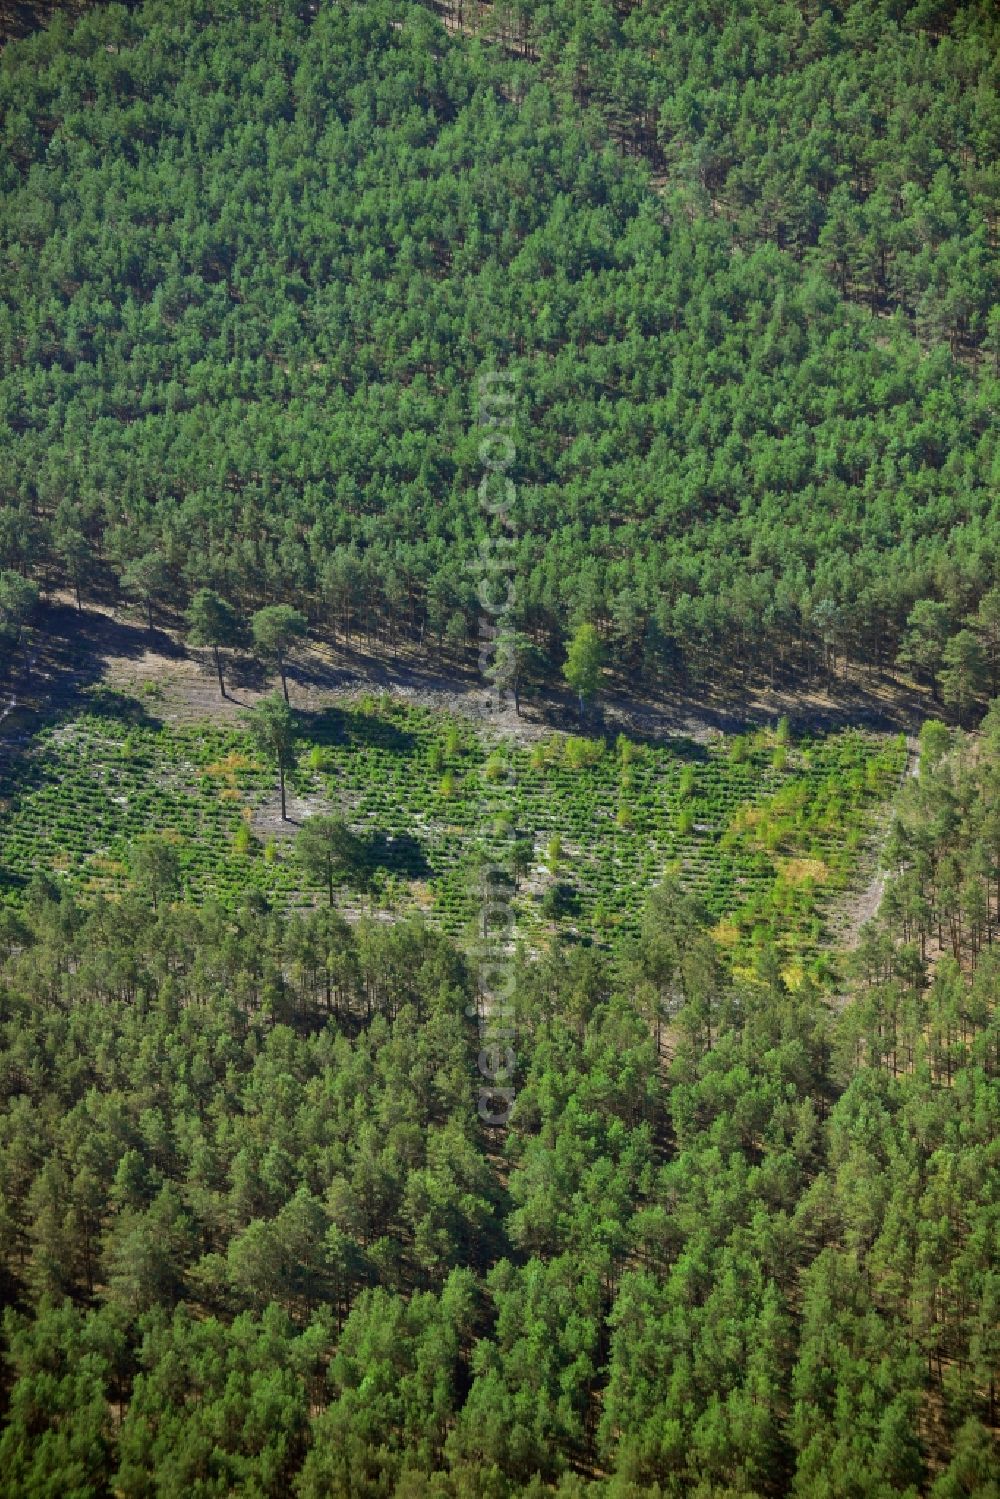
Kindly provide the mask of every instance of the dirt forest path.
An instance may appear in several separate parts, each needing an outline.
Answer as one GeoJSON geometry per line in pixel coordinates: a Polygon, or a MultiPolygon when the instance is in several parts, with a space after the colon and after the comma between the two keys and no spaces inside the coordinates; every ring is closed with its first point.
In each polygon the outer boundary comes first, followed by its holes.
{"type": "MultiPolygon", "coordinates": [[[[834,941],[840,950],[851,952],[858,947],[864,927],[875,918],[880,907],[888,879],[888,872],[881,867],[881,855],[889,831],[898,793],[886,807],[868,841],[864,866],[870,870],[870,877],[861,888],[843,897],[838,910],[833,913],[830,923],[834,941]]],[[[907,780],[918,777],[920,764],[919,741],[915,735],[908,735],[907,740],[907,759],[900,781],[900,791],[907,780]]]]}

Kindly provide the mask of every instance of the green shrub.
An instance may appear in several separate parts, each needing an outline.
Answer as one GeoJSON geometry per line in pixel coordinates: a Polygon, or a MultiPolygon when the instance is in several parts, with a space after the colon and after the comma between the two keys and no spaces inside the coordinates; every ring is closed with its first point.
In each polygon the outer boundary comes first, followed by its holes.
{"type": "Polygon", "coordinates": [[[490,754],[485,764],[483,772],[486,780],[493,783],[499,782],[505,778],[508,772],[508,766],[506,758],[502,751],[497,749],[490,754]]]}
{"type": "Polygon", "coordinates": [[[563,748],[563,763],[569,770],[576,771],[595,766],[604,754],[604,745],[602,741],[578,736],[567,736],[563,748]]]}

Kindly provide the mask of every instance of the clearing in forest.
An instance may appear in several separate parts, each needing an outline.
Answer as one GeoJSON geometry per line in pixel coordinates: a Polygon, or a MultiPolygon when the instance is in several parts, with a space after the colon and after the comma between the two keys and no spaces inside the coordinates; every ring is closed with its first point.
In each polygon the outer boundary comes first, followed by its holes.
{"type": "Polygon", "coordinates": [[[101,687],[90,692],[90,706],[41,730],[0,775],[0,899],[17,904],[34,872],[44,872],[82,892],[118,899],[133,881],[136,847],[151,836],[173,844],[185,892],[232,906],[254,889],[283,907],[320,901],[295,856],[295,836],[306,816],[339,811],[360,837],[365,867],[336,897],[347,913],[422,911],[449,933],[461,933],[475,917],[484,865],[507,869],[521,936],[535,942],[554,931],[611,946],[636,930],[648,889],[667,872],[677,872],[700,894],[736,958],[767,939],[778,941],[792,973],[825,967],[821,946],[831,899],[855,880],[867,838],[898,781],[906,756],[904,740],[853,730],[789,742],[781,729],[714,739],[710,742],[591,739],[556,732],[528,746],[494,735],[466,720],[385,696],[365,696],[297,715],[299,742],[289,782],[289,824],[278,817],[275,777],[240,726],[164,725],[155,716],[155,704],[101,687]]]}

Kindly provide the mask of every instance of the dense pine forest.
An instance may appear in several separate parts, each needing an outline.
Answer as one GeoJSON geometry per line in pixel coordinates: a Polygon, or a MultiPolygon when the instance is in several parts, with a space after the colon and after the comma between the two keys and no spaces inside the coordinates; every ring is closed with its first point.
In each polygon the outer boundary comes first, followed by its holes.
{"type": "Polygon", "coordinates": [[[995,257],[998,115],[996,92],[1000,30],[993,5],[842,0],[835,4],[791,4],[784,0],[639,5],[479,5],[472,0],[450,11],[463,24],[534,60],[558,90],[600,108],[624,146],[650,158],[659,179],[684,184],[699,211],[732,221],[738,245],[772,242],[827,274],[840,291],[878,312],[900,311],[926,342],[947,342],[953,351],[997,359],[997,271],[995,257]]]}
{"type": "Polygon", "coordinates": [[[0,4],[0,1495],[28,1499],[1000,1499],[1000,511],[998,505],[1000,21],[991,0],[496,0],[154,0],[128,4],[0,4]],[[483,575],[507,591],[495,660],[483,664],[483,575]],[[473,681],[504,710],[487,722],[455,689],[473,681]]]}
{"type": "Polygon", "coordinates": [[[993,714],[989,769],[966,737],[929,725],[922,768],[892,833],[886,914],[859,950],[848,1003],[833,1015],[810,983],[790,993],[765,951],[754,975],[730,975],[695,900],[668,883],[652,892],[641,937],[616,966],[580,946],[515,960],[514,996],[521,1076],[508,1128],[480,1127],[469,1064],[481,987],[475,965],[420,924],[352,926],[327,909],[285,921],[250,896],[234,920],[210,905],[165,904],[149,881],[122,903],[82,905],[41,879],[0,927],[3,1255],[9,1395],[0,1467],[5,1494],[254,1495],[767,1494],[988,1496],[996,1493],[997,1265],[997,892],[998,726],[993,714]]]}
{"type": "Polygon", "coordinates": [[[408,5],[160,4],[95,7],[74,27],[65,19],[5,50],[0,68],[2,230],[0,570],[92,595],[122,588],[179,608],[208,586],[243,612],[285,600],[323,629],[464,650],[480,611],[470,567],[484,541],[476,379],[486,369],[508,371],[515,405],[508,561],[517,579],[516,622],[542,675],[557,675],[567,638],[582,621],[596,626],[616,667],[649,683],[814,675],[859,658],[876,672],[895,664],[941,688],[957,667],[980,698],[997,657],[996,326],[996,19],[991,6],[730,7],[689,7],[666,27],[656,5],[622,14],[557,7],[491,25],[527,34],[524,59],[450,36],[428,12],[408,5]],[[623,155],[600,108],[648,101],[647,155],[623,155]]]}

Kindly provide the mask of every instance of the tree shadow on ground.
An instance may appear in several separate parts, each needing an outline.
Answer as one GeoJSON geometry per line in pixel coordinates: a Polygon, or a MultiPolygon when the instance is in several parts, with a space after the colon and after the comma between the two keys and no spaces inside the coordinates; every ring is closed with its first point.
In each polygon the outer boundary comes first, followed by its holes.
{"type": "Polygon", "coordinates": [[[361,840],[364,865],[370,876],[380,870],[400,875],[408,879],[427,879],[433,872],[419,839],[409,833],[390,835],[376,829],[361,840]]]}
{"type": "Polygon", "coordinates": [[[470,687],[483,682],[482,675],[472,661],[421,651],[412,641],[404,643],[399,651],[388,653],[368,648],[356,638],[349,643],[338,637],[335,641],[326,636],[326,642],[333,652],[332,656],[298,654],[289,661],[289,675],[302,685],[328,689],[349,685],[362,685],[374,691],[392,691],[421,682],[430,687],[436,682],[443,687],[470,687]]]}
{"type": "Polygon", "coordinates": [[[539,905],[542,915],[551,920],[558,921],[579,915],[582,908],[580,894],[574,885],[566,880],[558,880],[545,891],[540,898],[539,905]]]}
{"type": "Polygon", "coordinates": [[[298,719],[304,736],[320,746],[365,746],[382,748],[398,753],[406,753],[416,748],[418,741],[415,735],[378,713],[366,714],[354,707],[328,706],[318,710],[299,710],[298,719]]]}
{"type": "Polygon", "coordinates": [[[666,743],[672,756],[678,760],[695,763],[705,763],[709,758],[709,745],[681,735],[671,736],[666,742],[663,735],[633,730],[625,735],[629,742],[641,747],[662,750],[666,743]]]}
{"type": "Polygon", "coordinates": [[[102,683],[98,683],[81,693],[82,704],[92,714],[100,718],[134,727],[156,730],[162,727],[162,720],[151,713],[140,699],[102,683]]]}
{"type": "MultiPolygon", "coordinates": [[[[29,882],[26,876],[0,864],[0,897],[21,894],[26,890],[29,882]]],[[[0,839],[0,857],[2,857],[2,839],[0,839]]]]}
{"type": "MultiPolygon", "coordinates": [[[[16,693],[19,707],[18,724],[34,729],[47,722],[55,722],[82,709],[97,711],[94,691],[102,682],[110,659],[142,660],[150,650],[168,659],[182,660],[186,652],[168,633],[86,610],[81,613],[65,603],[52,603],[40,608],[32,625],[28,651],[21,652],[0,688],[0,701],[5,693],[16,693]]],[[[123,719],[137,712],[141,722],[143,711],[141,702],[119,693],[117,715],[123,719]],[[126,701],[134,705],[126,710],[126,701]]],[[[117,716],[111,699],[106,697],[103,710],[110,716],[117,716]]],[[[147,715],[150,726],[156,722],[147,715]]],[[[101,687],[103,695],[111,691],[101,687]]]]}
{"type": "Polygon", "coordinates": [[[280,678],[274,677],[273,673],[253,656],[241,654],[231,653],[226,664],[226,682],[228,694],[232,698],[235,692],[246,691],[263,694],[269,690],[281,693],[280,678]]]}

